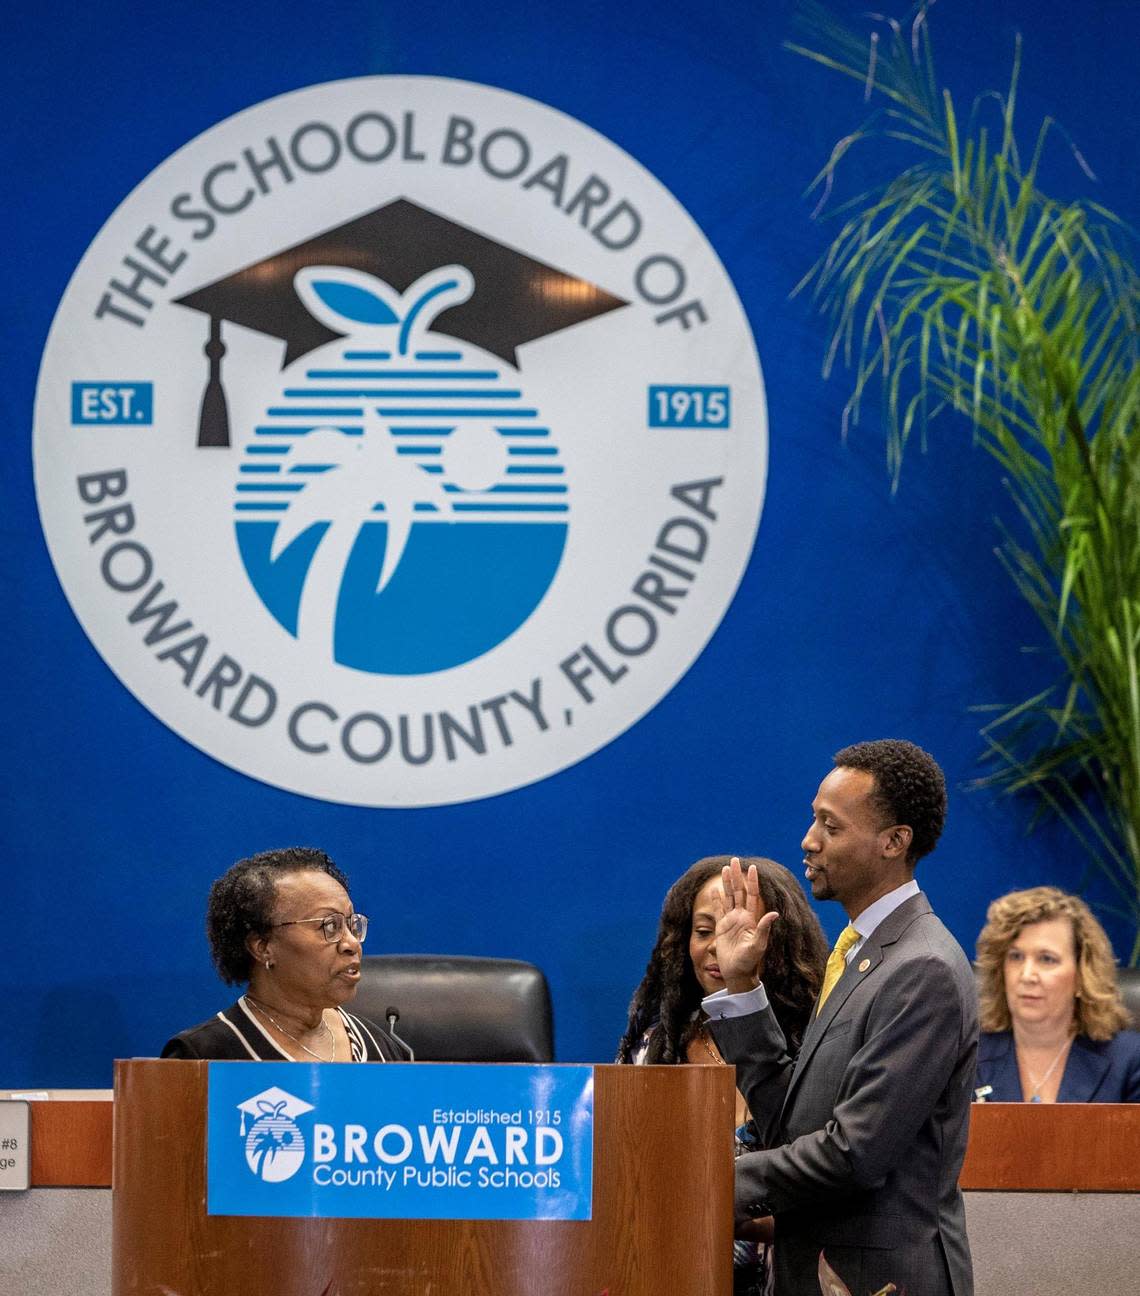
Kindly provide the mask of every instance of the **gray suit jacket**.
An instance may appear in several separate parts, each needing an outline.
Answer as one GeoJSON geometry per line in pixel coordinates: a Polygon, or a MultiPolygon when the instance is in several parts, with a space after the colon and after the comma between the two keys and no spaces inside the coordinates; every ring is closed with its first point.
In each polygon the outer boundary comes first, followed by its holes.
{"type": "Polygon", "coordinates": [[[972,1271],[958,1174],[965,1154],[978,1034],[975,981],[964,953],[920,893],[901,904],[867,939],[808,1028],[797,1058],[791,1058],[771,1010],[709,1023],[719,1050],[738,1070],[738,1080],[767,1149],[737,1159],[737,1215],[742,1218],[769,1211],[776,1216],[776,1296],[818,1295],[817,1266],[820,1249],[854,1293],[874,1291],[889,1281],[917,1296],[973,1296],[972,1271]]]}

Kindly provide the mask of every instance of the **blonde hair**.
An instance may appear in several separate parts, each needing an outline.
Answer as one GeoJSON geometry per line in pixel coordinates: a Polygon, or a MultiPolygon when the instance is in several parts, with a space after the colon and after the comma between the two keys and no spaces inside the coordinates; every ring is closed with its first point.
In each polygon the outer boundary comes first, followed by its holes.
{"type": "Polygon", "coordinates": [[[1094,1040],[1109,1040],[1130,1022],[1117,985],[1114,956],[1108,936],[1083,900],[1049,885],[1006,894],[990,904],[985,925],[977,940],[977,961],[982,980],[979,989],[981,1030],[989,1032],[1011,1030],[1011,1019],[1004,986],[1004,965],[1008,949],[1024,927],[1058,918],[1068,918],[1072,927],[1077,965],[1076,994],[1074,1020],[1078,1033],[1094,1040]]]}

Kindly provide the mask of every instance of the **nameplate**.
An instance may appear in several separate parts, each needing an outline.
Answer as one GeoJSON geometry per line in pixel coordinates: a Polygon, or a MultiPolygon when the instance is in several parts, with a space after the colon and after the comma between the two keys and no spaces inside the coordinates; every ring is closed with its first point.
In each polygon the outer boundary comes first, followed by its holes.
{"type": "Polygon", "coordinates": [[[475,1065],[459,1064],[371,1065],[216,1062],[208,1065],[207,1212],[212,1215],[407,1219],[588,1220],[592,1211],[593,1067],[587,1066],[475,1065]]]}
{"type": "Polygon", "coordinates": [[[30,1167],[29,1106],[27,1101],[11,1100],[0,1100],[0,1190],[27,1190],[30,1184],[30,1167]]]}

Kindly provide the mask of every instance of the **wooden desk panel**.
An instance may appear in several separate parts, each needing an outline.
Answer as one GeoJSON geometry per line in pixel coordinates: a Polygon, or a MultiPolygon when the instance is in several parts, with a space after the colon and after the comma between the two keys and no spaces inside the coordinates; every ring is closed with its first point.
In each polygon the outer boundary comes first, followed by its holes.
{"type": "Polygon", "coordinates": [[[32,1187],[111,1187],[113,1106],[111,1101],[87,1100],[66,1101],[50,1100],[31,1100],[29,1104],[31,1154],[30,1178],[32,1187]]]}
{"type": "MultiPolygon", "coordinates": [[[[976,1191],[1083,1191],[1140,1192],[1140,1104],[1068,1104],[1046,1105],[985,1103],[972,1107],[969,1143],[961,1178],[962,1189],[976,1191]]],[[[112,1147],[112,1103],[107,1101],[31,1101],[30,1106],[32,1149],[31,1180],[33,1187],[109,1187],[111,1183],[112,1147]]]]}
{"type": "Polygon", "coordinates": [[[1140,1192],[1140,1104],[1067,1104],[985,1103],[972,1106],[968,1150],[959,1183],[964,1190],[991,1190],[1140,1192]]]}

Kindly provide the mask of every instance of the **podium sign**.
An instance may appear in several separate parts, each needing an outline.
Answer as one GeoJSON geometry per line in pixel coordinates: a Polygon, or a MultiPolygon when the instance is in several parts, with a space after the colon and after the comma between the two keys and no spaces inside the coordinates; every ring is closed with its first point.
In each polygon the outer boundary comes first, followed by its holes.
{"type": "Polygon", "coordinates": [[[591,1219],[593,1150],[593,1068],[588,1066],[434,1065],[364,1067],[290,1063],[218,1062],[208,1065],[207,1212],[211,1215],[298,1217],[477,1220],[587,1220],[591,1219]]]}

